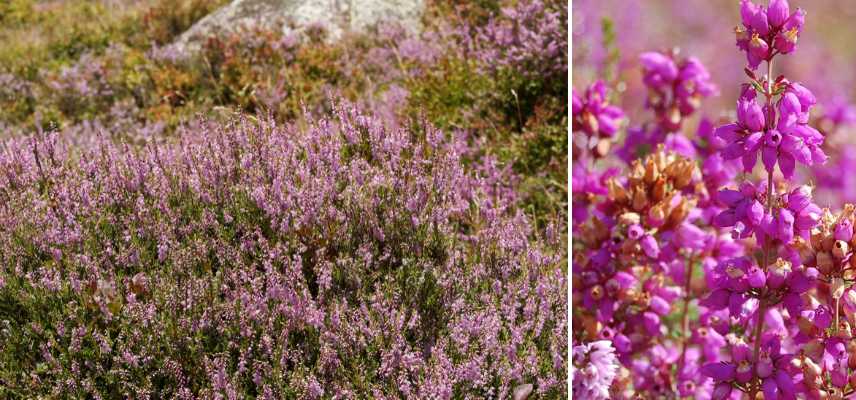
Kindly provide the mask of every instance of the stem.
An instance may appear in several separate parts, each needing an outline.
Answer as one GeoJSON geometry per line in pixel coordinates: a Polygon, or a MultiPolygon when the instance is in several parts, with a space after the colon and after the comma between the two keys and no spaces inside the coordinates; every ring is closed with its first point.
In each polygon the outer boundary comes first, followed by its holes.
{"type": "Polygon", "coordinates": [[[839,329],[839,307],[840,297],[836,297],[836,301],[835,320],[835,325],[834,332],[837,333],[839,329]]]}
{"type": "Polygon", "coordinates": [[[683,309],[682,316],[682,338],[683,338],[681,354],[679,361],[677,374],[680,375],[685,366],[687,345],[689,341],[689,315],[688,311],[689,307],[691,287],[691,282],[693,270],[694,259],[691,256],[688,261],[687,268],[683,309]]]}

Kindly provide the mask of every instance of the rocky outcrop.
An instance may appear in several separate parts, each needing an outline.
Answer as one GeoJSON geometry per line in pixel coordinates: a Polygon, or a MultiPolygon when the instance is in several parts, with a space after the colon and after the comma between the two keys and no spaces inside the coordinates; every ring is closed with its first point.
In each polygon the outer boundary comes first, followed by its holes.
{"type": "Polygon", "coordinates": [[[285,34],[301,30],[315,23],[327,29],[329,40],[336,40],[349,31],[362,32],[382,21],[395,21],[408,30],[418,31],[421,16],[425,7],[425,0],[235,0],[200,20],[180,36],[173,45],[181,52],[192,52],[200,48],[202,40],[210,36],[237,32],[246,28],[282,29],[285,34]]]}

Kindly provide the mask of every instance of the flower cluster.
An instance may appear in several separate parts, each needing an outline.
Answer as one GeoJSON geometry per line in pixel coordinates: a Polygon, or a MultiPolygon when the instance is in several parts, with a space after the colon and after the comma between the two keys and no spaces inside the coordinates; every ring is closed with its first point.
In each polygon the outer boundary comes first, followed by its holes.
{"type": "Polygon", "coordinates": [[[666,132],[674,132],[680,129],[684,119],[699,109],[702,98],[717,94],[718,90],[705,67],[698,59],[691,57],[679,60],[674,52],[667,54],[656,52],[647,52],[640,55],[640,59],[643,69],[643,81],[648,89],[647,106],[655,111],[658,125],[666,132]]]}
{"type": "Polygon", "coordinates": [[[573,364],[572,368],[573,380],[573,395],[579,398],[602,400],[609,398],[609,389],[616,376],[618,365],[611,342],[607,340],[603,340],[574,346],[572,352],[573,364]]]}
{"type": "Polygon", "coordinates": [[[767,105],[763,108],[756,100],[756,90],[750,86],[744,86],[743,94],[737,103],[737,121],[717,128],[716,135],[728,143],[727,147],[723,150],[723,156],[727,159],[742,159],[745,172],[750,172],[754,167],[760,154],[764,166],[768,173],[773,173],[776,164],[788,180],[793,177],[797,161],[808,166],[825,163],[827,158],[822,148],[824,138],[822,134],[808,124],[809,110],[816,102],[812,93],[800,84],[779,80],[773,83],[766,79],[765,84],[773,91],[766,97],[769,101],[774,93],[781,93],[775,111],[767,105]]]}
{"type": "Polygon", "coordinates": [[[788,54],[794,51],[805,22],[805,13],[801,8],[791,13],[788,0],[771,0],[767,7],[755,4],[750,0],[741,0],[740,11],[743,26],[736,27],[735,31],[738,47],[745,52],[750,67],[755,70],[761,62],[771,60],[777,53],[788,54]]]}
{"type": "MultiPolygon", "coordinates": [[[[609,103],[606,84],[602,81],[597,81],[588,87],[581,96],[574,90],[572,94],[572,124],[573,131],[582,131],[589,137],[609,139],[617,133],[624,115],[623,111],[618,107],[609,103]]],[[[604,150],[601,155],[606,155],[604,150]]],[[[604,149],[608,151],[608,146],[604,149]]]]}
{"type": "Polygon", "coordinates": [[[679,59],[676,50],[667,54],[656,52],[646,52],[640,55],[640,60],[643,70],[643,79],[647,92],[646,107],[654,112],[654,123],[629,129],[623,145],[618,151],[619,156],[629,163],[639,156],[648,152],[655,146],[661,143],[665,144],[667,149],[691,158],[696,156],[693,142],[679,132],[685,122],[701,107],[701,99],[718,94],[718,88],[712,83],[708,71],[700,61],[693,57],[679,59]]]}

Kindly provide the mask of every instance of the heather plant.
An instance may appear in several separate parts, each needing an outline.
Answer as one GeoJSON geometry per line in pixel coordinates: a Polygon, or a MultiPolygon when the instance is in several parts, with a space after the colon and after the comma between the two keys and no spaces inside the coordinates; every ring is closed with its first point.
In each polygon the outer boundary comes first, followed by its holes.
{"type": "Polygon", "coordinates": [[[7,142],[3,153],[2,262],[0,293],[4,325],[0,371],[5,396],[180,397],[346,398],[355,397],[429,398],[506,397],[519,385],[531,384],[539,396],[561,398],[566,391],[566,278],[561,264],[565,259],[559,224],[537,232],[519,209],[509,170],[498,168],[490,157],[478,159],[462,135],[446,135],[428,126],[420,136],[405,128],[387,130],[381,120],[344,104],[329,118],[310,121],[305,129],[264,119],[255,124],[242,120],[226,125],[208,123],[175,143],[151,144],[135,150],[103,138],[81,149],[52,134],[7,142]],[[465,156],[477,163],[472,170],[462,169],[465,156]]]}
{"type": "Polygon", "coordinates": [[[654,115],[651,124],[633,129],[634,114],[620,108],[620,96],[606,96],[606,82],[596,82],[597,96],[574,94],[573,103],[575,140],[594,138],[595,145],[574,144],[584,153],[572,160],[574,200],[573,221],[572,321],[580,328],[572,333],[572,392],[585,398],[840,399],[854,394],[852,328],[854,322],[853,205],[847,204],[838,210],[822,209],[806,176],[818,176],[818,188],[846,196],[841,168],[848,165],[848,148],[840,135],[852,121],[852,111],[846,99],[826,104],[822,116],[811,115],[819,100],[807,86],[775,72],[773,64],[794,53],[806,25],[805,10],[791,8],[788,0],[771,0],[765,6],[742,0],[735,44],[745,57],[747,82],[739,86],[735,112],[724,122],[702,118],[694,134],[687,130],[684,117],[702,110],[699,99],[715,92],[708,73],[698,61],[676,61],[674,54],[647,52],[640,56],[643,81],[649,92],[646,109],[654,115]],[[622,139],[626,150],[614,155],[605,150],[622,139]],[[614,122],[617,115],[630,116],[630,129],[614,122]],[[614,168],[613,157],[629,162],[628,168],[614,168]]]}

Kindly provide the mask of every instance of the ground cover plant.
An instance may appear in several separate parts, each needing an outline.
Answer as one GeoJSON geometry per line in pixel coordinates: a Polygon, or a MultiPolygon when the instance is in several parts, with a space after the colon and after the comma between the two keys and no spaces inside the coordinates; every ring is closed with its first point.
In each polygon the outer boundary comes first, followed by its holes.
{"type": "MultiPolygon", "coordinates": [[[[622,70],[616,33],[622,26],[603,20],[602,78],[575,88],[572,98],[572,236],[572,393],[580,398],[851,399],[856,391],[856,342],[852,341],[856,314],[853,223],[855,206],[848,203],[848,137],[843,134],[852,122],[852,106],[838,96],[817,95],[805,80],[819,78],[776,69],[790,58],[799,60],[810,28],[813,2],[796,7],[787,0],[771,0],[764,5],[742,0],[733,9],[733,30],[713,35],[720,52],[730,48],[740,59],[711,70],[699,59],[676,50],[642,51],[634,64],[644,90],[642,111],[623,107],[622,94],[637,93],[618,76],[622,70]],[[727,92],[728,112],[711,111],[708,102],[727,92]],[[716,84],[713,76],[726,67],[738,72],[725,84],[716,84]]],[[[712,12],[711,20],[723,16],[712,12]]]]}
{"type": "Polygon", "coordinates": [[[568,147],[567,4],[555,1],[432,2],[428,4],[421,33],[410,32],[391,22],[337,41],[327,41],[322,29],[288,36],[277,30],[250,29],[206,39],[198,53],[188,54],[169,46],[176,36],[223,2],[179,1],[54,1],[16,0],[0,5],[0,38],[39,37],[31,41],[3,40],[0,49],[0,381],[1,398],[320,398],[566,398],[568,387],[567,152],[568,147]]]}

